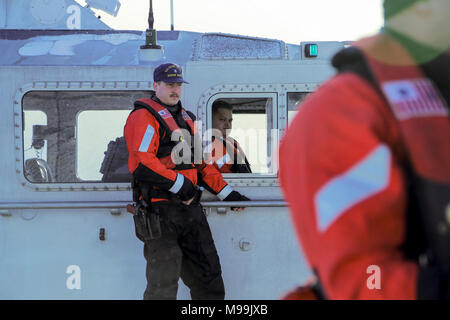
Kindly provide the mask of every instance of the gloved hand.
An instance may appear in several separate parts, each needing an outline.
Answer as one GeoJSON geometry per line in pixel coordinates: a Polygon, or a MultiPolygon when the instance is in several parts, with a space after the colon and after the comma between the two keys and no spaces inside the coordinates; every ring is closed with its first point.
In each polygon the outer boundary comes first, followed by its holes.
{"type": "MultiPolygon", "coordinates": [[[[250,201],[250,199],[236,191],[232,191],[223,201],[250,201]]],[[[245,207],[231,207],[231,210],[236,211],[241,211],[245,209],[245,207]]]]}

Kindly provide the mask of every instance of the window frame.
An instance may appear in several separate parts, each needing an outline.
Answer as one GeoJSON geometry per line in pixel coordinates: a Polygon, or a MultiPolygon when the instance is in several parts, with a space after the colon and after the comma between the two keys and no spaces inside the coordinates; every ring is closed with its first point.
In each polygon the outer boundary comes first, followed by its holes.
{"type": "MultiPolygon", "coordinates": [[[[200,94],[200,98],[197,107],[197,113],[201,119],[207,119],[207,121],[202,121],[202,128],[203,132],[208,129],[207,125],[211,126],[211,107],[213,102],[212,97],[218,94],[225,98],[231,94],[243,93],[248,97],[254,97],[259,94],[274,94],[273,107],[276,114],[273,120],[273,129],[277,129],[277,138],[275,147],[278,149],[281,140],[288,126],[288,101],[287,92],[313,92],[319,87],[319,83],[278,83],[258,84],[219,84],[211,87],[200,94]]],[[[276,174],[265,175],[253,174],[239,174],[239,177],[234,174],[224,174],[224,176],[231,186],[238,187],[279,187],[279,182],[276,174]]]]}
{"type": "MultiPolygon", "coordinates": [[[[226,98],[234,94],[242,94],[246,97],[252,98],[257,97],[264,97],[273,98],[273,112],[275,112],[275,117],[273,117],[272,129],[277,129],[279,124],[279,119],[280,115],[279,108],[279,97],[280,85],[272,84],[220,84],[210,88],[199,95],[200,97],[197,107],[197,113],[200,117],[200,119],[206,119],[206,121],[202,121],[202,132],[206,131],[209,125],[210,128],[212,121],[211,112],[212,102],[220,97],[226,98]],[[216,99],[210,99],[215,95],[216,99]]],[[[264,175],[256,173],[250,173],[246,174],[224,174],[224,177],[232,187],[279,187],[279,183],[277,178],[277,174],[264,175]]],[[[278,148],[279,140],[279,134],[274,147],[278,148]]]]}
{"type": "MultiPolygon", "coordinates": [[[[219,99],[240,98],[246,98],[251,99],[255,98],[272,99],[271,122],[271,128],[269,128],[270,122],[268,119],[267,125],[268,135],[271,129],[277,130],[276,129],[278,121],[277,110],[277,92],[256,93],[252,93],[242,92],[240,93],[217,93],[210,97],[208,100],[206,108],[206,129],[202,128],[202,129],[206,130],[212,127],[212,106],[213,102],[219,99]]],[[[222,175],[226,178],[249,177],[255,177],[276,178],[277,174],[273,173],[262,174],[255,172],[253,173],[244,174],[238,173],[226,173],[222,175]]],[[[272,153],[273,151],[278,149],[278,139],[273,139],[270,136],[270,144],[268,142],[268,146],[270,145],[272,153]]],[[[269,115],[270,114],[266,113],[268,118],[269,120],[269,115]]]]}
{"type": "MultiPolygon", "coordinates": [[[[289,126],[290,123],[298,112],[299,111],[298,107],[296,110],[289,110],[289,95],[292,94],[300,93],[301,94],[306,94],[306,97],[302,99],[302,103],[306,98],[307,100],[307,96],[313,92],[309,91],[287,91],[286,94],[286,115],[287,123],[286,127],[290,127],[289,126]],[[294,115],[292,119],[289,119],[289,111],[295,111],[296,114],[294,115]]],[[[296,103],[295,107],[297,105],[296,103]]]]}
{"type": "Polygon", "coordinates": [[[320,84],[318,83],[295,83],[293,84],[285,84],[281,86],[281,90],[279,92],[280,103],[279,110],[280,114],[279,121],[279,136],[281,140],[288,127],[288,94],[296,92],[307,93],[305,92],[311,93],[317,90],[320,84]]]}
{"type": "Polygon", "coordinates": [[[18,88],[15,96],[13,109],[14,115],[14,124],[15,150],[14,154],[15,158],[15,168],[16,176],[22,186],[28,189],[39,192],[58,191],[130,191],[131,187],[129,182],[92,182],[87,181],[77,182],[34,183],[29,181],[24,174],[24,141],[23,133],[24,125],[23,100],[25,95],[34,91],[84,91],[88,92],[97,91],[153,91],[153,81],[35,81],[37,82],[28,83],[18,88]]]}
{"type": "MultiPolygon", "coordinates": [[[[75,125],[76,130],[75,135],[76,139],[75,152],[75,170],[76,178],[80,180],[79,182],[72,182],[75,183],[97,183],[98,180],[87,180],[80,178],[79,171],[80,144],[79,139],[80,130],[79,129],[79,116],[84,112],[97,111],[95,112],[108,111],[128,111],[129,114],[132,111],[129,109],[90,109],[88,110],[82,110],[77,113],[75,119],[76,127],[75,125]]],[[[119,139],[119,136],[115,137],[119,139]]],[[[106,182],[100,182],[103,183],[108,183],[106,182]]],[[[104,145],[107,146],[108,144],[104,145]]],[[[111,141],[113,140],[108,140],[111,141]]]]}
{"type": "MultiPolygon", "coordinates": [[[[15,170],[17,179],[22,186],[30,190],[43,192],[54,191],[131,191],[130,184],[125,182],[79,182],[33,183],[26,179],[23,172],[24,168],[23,123],[24,119],[23,110],[23,98],[29,91],[145,91],[153,91],[153,81],[36,81],[22,85],[17,89],[13,104],[15,170]]],[[[292,84],[222,84],[214,86],[199,95],[200,96],[197,107],[197,115],[208,121],[202,121],[202,130],[206,130],[206,126],[211,123],[211,118],[207,117],[208,100],[216,94],[230,94],[241,93],[249,97],[255,97],[255,95],[266,94],[273,98],[273,112],[275,112],[273,119],[272,129],[278,129],[276,147],[278,147],[288,124],[287,92],[314,92],[318,87],[320,83],[294,83],[292,84]]],[[[254,174],[241,174],[237,177],[233,174],[224,176],[231,186],[242,186],[263,187],[280,186],[275,174],[268,175],[254,174]]]]}

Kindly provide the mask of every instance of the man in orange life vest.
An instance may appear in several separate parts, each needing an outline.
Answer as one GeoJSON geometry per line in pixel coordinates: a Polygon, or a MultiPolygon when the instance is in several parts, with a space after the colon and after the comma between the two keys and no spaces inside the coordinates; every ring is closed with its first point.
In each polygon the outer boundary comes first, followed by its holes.
{"type": "MultiPolygon", "coordinates": [[[[209,159],[219,172],[224,173],[252,173],[250,166],[244,152],[236,140],[229,136],[232,126],[232,113],[233,109],[232,105],[222,100],[215,100],[212,106],[212,142],[210,146],[210,157],[209,159]]],[[[230,207],[234,211],[239,212],[244,210],[244,207],[230,207]]],[[[246,196],[244,201],[250,200],[246,196]]]]}
{"type": "Polygon", "coordinates": [[[189,287],[192,299],[223,299],[225,295],[220,263],[208,223],[199,202],[200,194],[199,186],[205,187],[223,201],[239,201],[247,199],[227,184],[214,166],[206,164],[201,157],[201,143],[196,145],[196,129],[194,124],[195,116],[183,108],[180,101],[183,83],[187,83],[183,78],[181,69],[177,64],[167,63],[157,67],[154,72],[154,83],[155,95],[150,99],[142,99],[135,102],[135,107],[128,117],[124,130],[124,134],[129,154],[128,167],[133,176],[133,197],[136,202],[145,204],[146,214],[141,223],[136,223],[138,215],[135,215],[136,233],[140,239],[144,241],[144,255],[147,261],[147,287],[144,294],[144,299],[176,299],[179,277],[189,287]],[[199,153],[201,158],[195,158],[199,153]],[[142,232],[143,226],[147,232],[142,232]]]}
{"type": "Polygon", "coordinates": [[[334,56],[332,63],[339,73],[325,83],[300,106],[298,114],[287,131],[280,148],[280,181],[291,210],[293,221],[306,256],[317,280],[316,285],[303,286],[284,298],[377,299],[450,299],[450,147],[449,143],[450,131],[449,111],[450,99],[450,2],[446,0],[384,0],[385,26],[378,35],[357,42],[334,56]]]}

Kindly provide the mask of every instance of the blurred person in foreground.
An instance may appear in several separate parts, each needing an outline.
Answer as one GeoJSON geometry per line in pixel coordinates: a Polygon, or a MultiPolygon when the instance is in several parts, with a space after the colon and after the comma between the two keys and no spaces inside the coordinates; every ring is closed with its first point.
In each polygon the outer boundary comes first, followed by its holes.
{"type": "Polygon", "coordinates": [[[310,282],[287,294],[284,299],[450,299],[450,140],[449,106],[450,102],[450,0],[384,0],[385,25],[379,33],[337,53],[331,61],[338,73],[324,84],[302,104],[280,146],[280,181],[291,210],[293,223],[314,276],[310,282]]]}

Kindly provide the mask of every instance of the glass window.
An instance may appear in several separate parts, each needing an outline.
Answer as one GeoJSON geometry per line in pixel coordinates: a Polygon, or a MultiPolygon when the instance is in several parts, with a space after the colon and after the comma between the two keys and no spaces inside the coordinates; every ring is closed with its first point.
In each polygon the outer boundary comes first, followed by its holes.
{"type": "Polygon", "coordinates": [[[298,109],[299,106],[310,93],[311,92],[288,92],[287,96],[288,98],[288,124],[292,121],[297,113],[298,109]]]}
{"type": "MultiPolygon", "coordinates": [[[[224,150],[217,156],[215,151],[213,159],[216,163],[215,164],[222,173],[246,173],[271,174],[276,172],[272,158],[274,148],[273,143],[276,143],[277,139],[273,137],[274,128],[273,119],[273,97],[234,97],[219,95],[210,103],[211,117],[211,123],[207,128],[218,129],[230,116],[232,120],[231,125],[225,124],[226,133],[222,131],[213,133],[214,138],[209,138],[206,140],[215,140],[217,135],[221,135],[222,143],[225,141],[224,147],[228,143],[229,148],[224,150]],[[231,107],[230,111],[222,111],[227,109],[227,105],[231,107]],[[234,148],[230,146],[234,143],[234,148]]],[[[207,141],[205,150],[211,152],[211,145],[217,148],[221,145],[207,141]]]]}
{"type": "MultiPolygon", "coordinates": [[[[77,143],[77,177],[82,180],[90,180],[95,181],[102,180],[103,175],[106,168],[101,169],[104,158],[105,160],[104,167],[107,165],[108,159],[105,158],[106,154],[105,146],[108,146],[109,142],[114,141],[123,135],[123,129],[130,110],[94,110],[92,111],[83,111],[79,113],[77,124],[77,135],[76,139],[77,143]]],[[[124,169],[129,170],[126,165],[124,169]]],[[[122,163],[127,165],[127,162],[122,163]]]]}
{"type": "Polygon", "coordinates": [[[47,160],[47,141],[43,139],[42,135],[47,123],[47,118],[45,113],[41,111],[35,111],[29,110],[23,112],[24,120],[23,145],[24,155],[24,173],[27,179],[32,182],[45,182],[45,180],[49,182],[53,179],[50,173],[45,167],[42,168],[37,165],[40,163],[45,163],[47,160]]]}
{"type": "Polygon", "coordinates": [[[31,91],[24,95],[23,100],[24,124],[23,131],[25,177],[32,183],[59,183],[90,182],[127,182],[130,178],[127,165],[128,156],[123,136],[123,128],[128,115],[133,106],[134,101],[152,96],[150,91],[31,91]]]}

